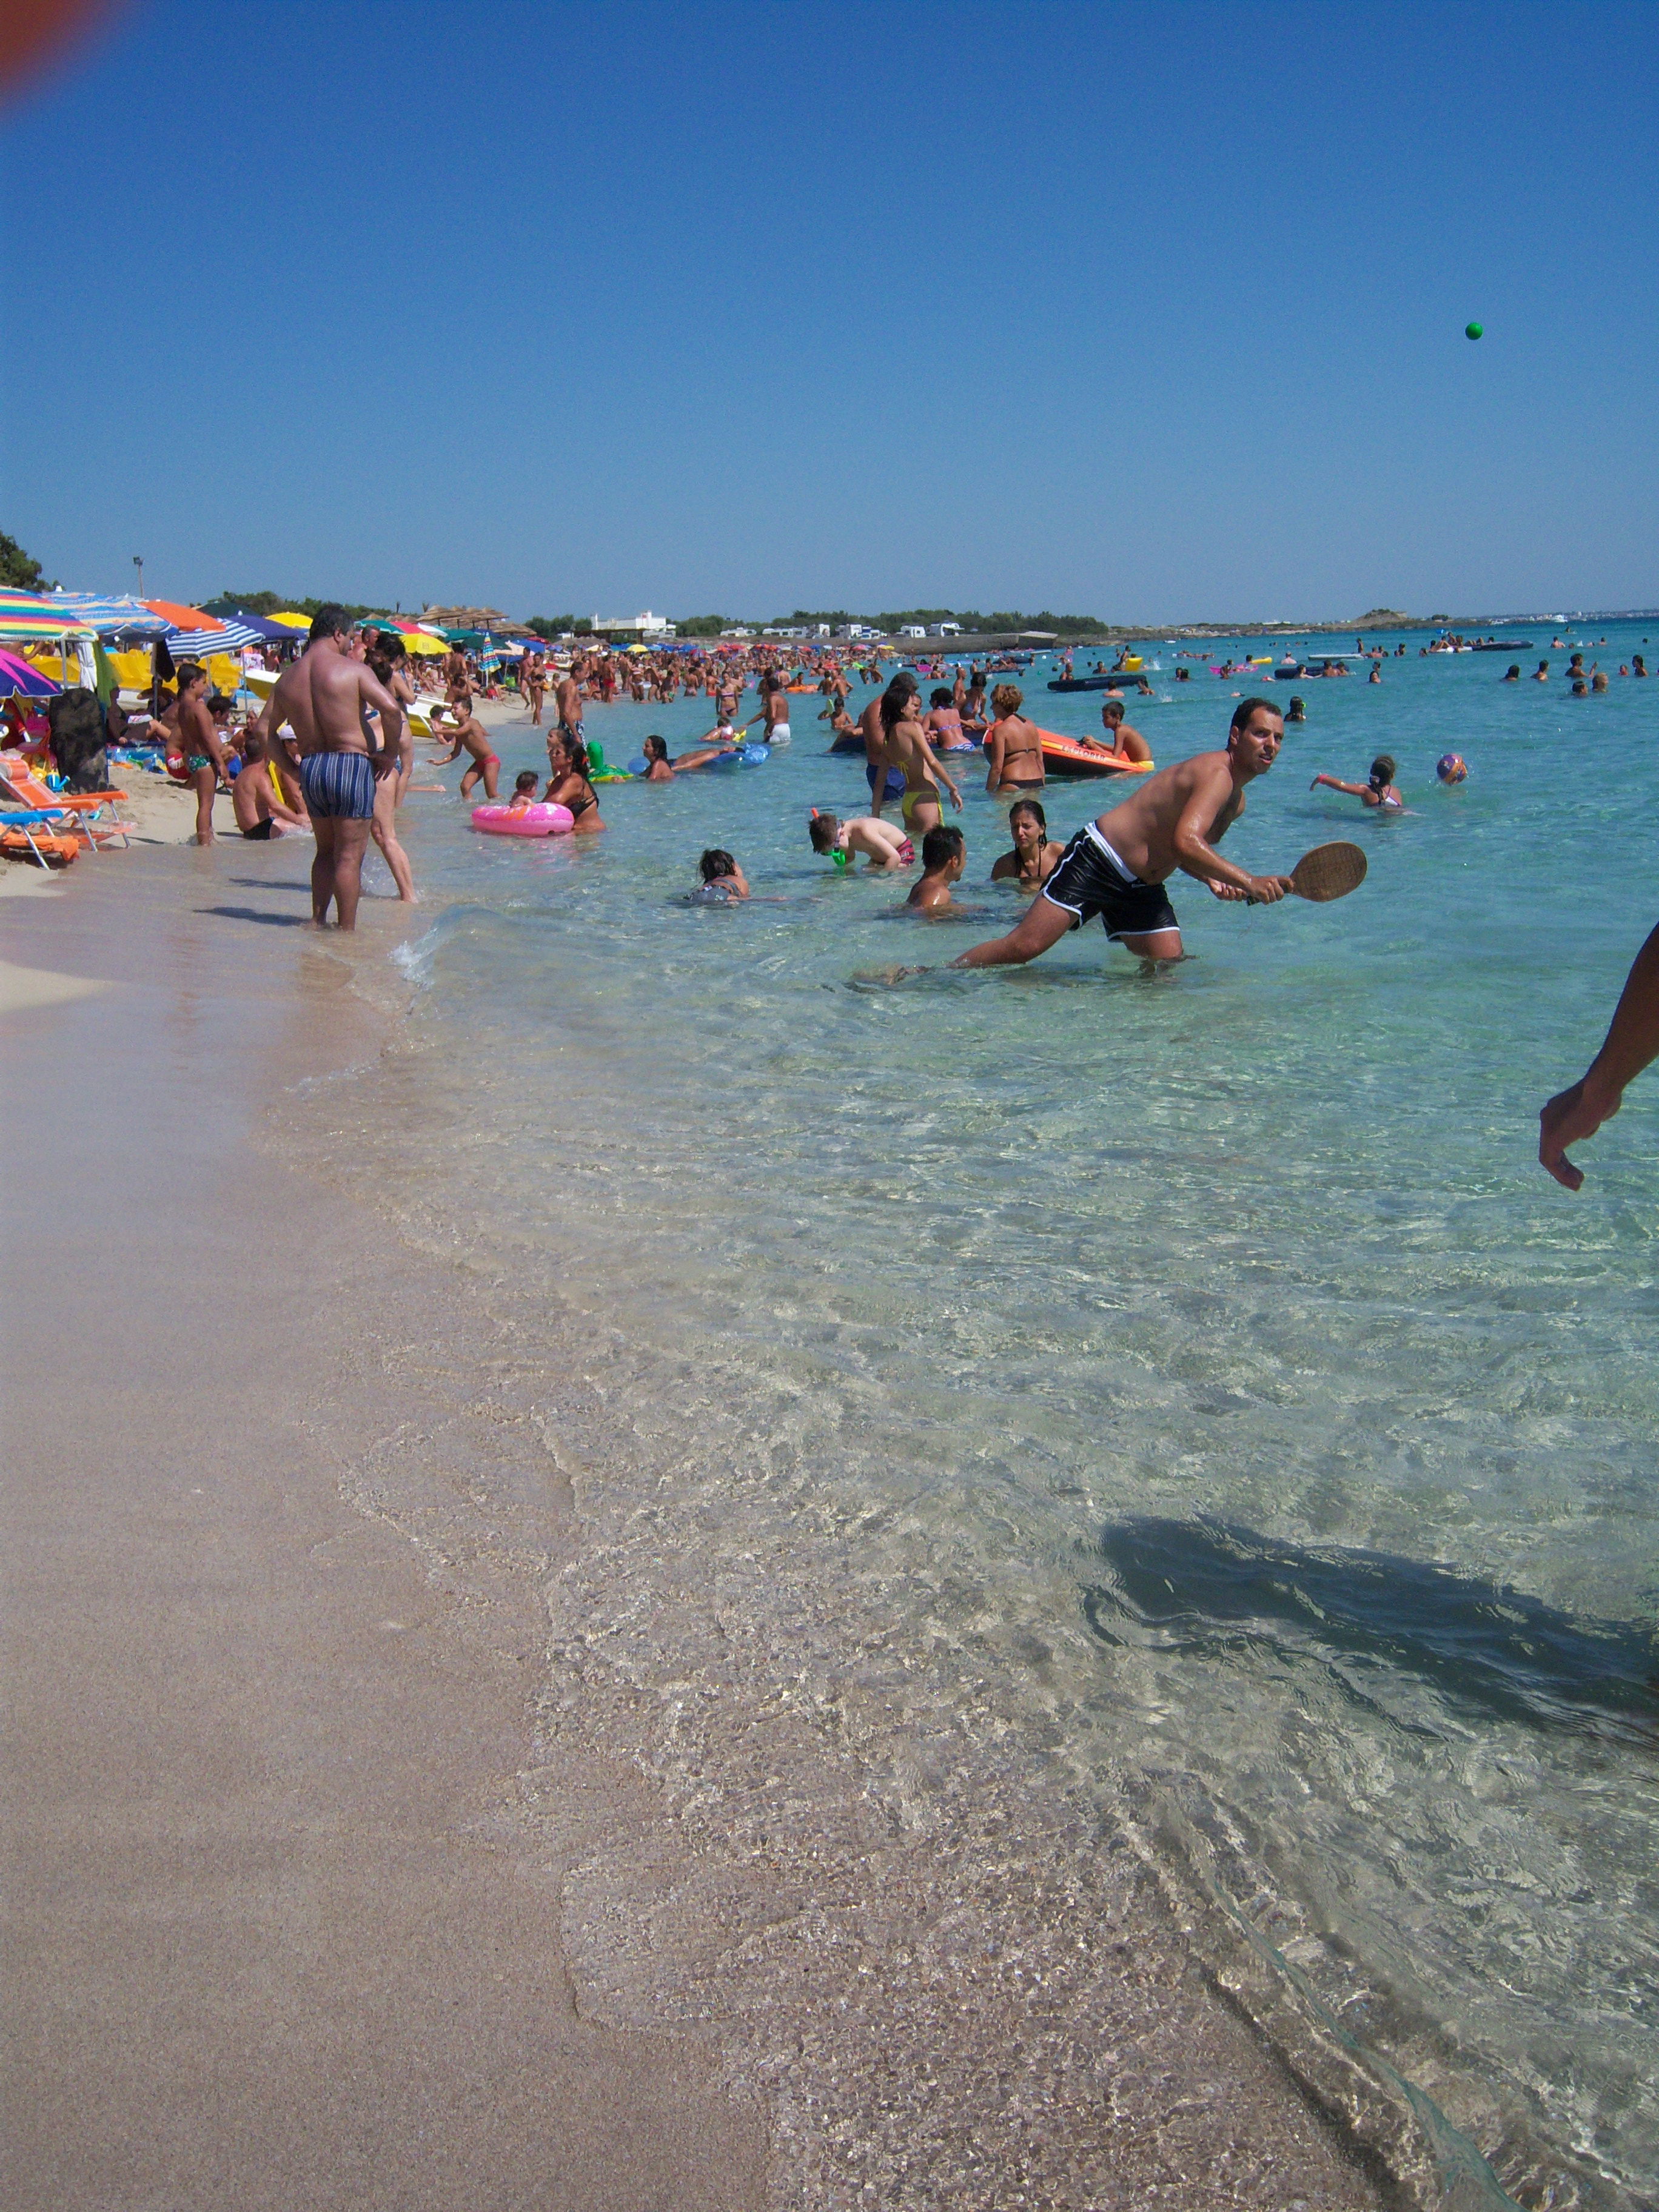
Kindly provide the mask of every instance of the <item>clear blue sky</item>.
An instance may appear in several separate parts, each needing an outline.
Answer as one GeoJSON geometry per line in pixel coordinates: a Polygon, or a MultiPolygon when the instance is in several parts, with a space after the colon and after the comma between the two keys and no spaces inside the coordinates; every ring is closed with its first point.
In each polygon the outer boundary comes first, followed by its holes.
{"type": "Polygon", "coordinates": [[[109,33],[14,100],[3,135],[9,203],[3,526],[73,586],[128,589],[141,551],[148,592],[184,599],[261,586],[368,600],[493,602],[517,615],[945,605],[1090,611],[1121,621],[1647,605],[1659,601],[1656,11],[1644,5],[670,6],[136,0],[109,33]]]}

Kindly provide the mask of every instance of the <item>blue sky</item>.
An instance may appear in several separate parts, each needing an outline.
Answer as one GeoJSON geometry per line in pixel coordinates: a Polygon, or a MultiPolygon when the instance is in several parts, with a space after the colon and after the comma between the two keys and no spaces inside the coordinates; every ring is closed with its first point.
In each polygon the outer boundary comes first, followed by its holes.
{"type": "Polygon", "coordinates": [[[184,599],[259,586],[386,602],[489,601],[515,613],[779,612],[798,605],[1047,607],[1137,621],[1659,603],[1655,12],[1653,6],[1182,6],[549,5],[134,0],[109,33],[14,100],[3,130],[9,204],[1,523],[71,585],[127,589],[142,551],[148,591],[184,599]]]}

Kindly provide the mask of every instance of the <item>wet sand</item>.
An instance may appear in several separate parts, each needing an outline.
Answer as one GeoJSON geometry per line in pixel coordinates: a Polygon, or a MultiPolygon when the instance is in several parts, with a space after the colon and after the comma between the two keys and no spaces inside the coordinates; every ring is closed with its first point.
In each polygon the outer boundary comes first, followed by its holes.
{"type": "Polygon", "coordinates": [[[7,2203],[22,2207],[386,2205],[616,2208],[871,2204],[1371,2207],[1390,2195],[1166,1931],[1147,1937],[1134,1873],[1079,1832],[1074,1888],[1048,1891],[1002,1849],[999,1895],[976,1889],[974,1808],[915,1838],[888,1833],[810,1729],[775,1713],[741,1719],[694,1808],[640,1756],[593,1662],[549,1637],[549,1585],[574,1571],[598,1515],[549,1462],[486,1464],[489,1420],[459,1428],[456,1370],[489,1365],[488,1317],[466,1285],[390,1237],[343,1160],[315,1176],[295,1145],[294,1087],[378,1054],[397,908],[372,902],[355,946],[303,927],[309,848],[245,848],[149,852],[5,908],[4,1095],[21,1172],[7,1177],[5,1764],[7,2203]],[[751,1759],[811,1778],[751,1857],[733,1850],[730,1814],[751,1759]],[[771,2008],[715,2002],[744,1929],[778,1945],[771,2008]],[[641,1969],[648,1952],[712,1962],[698,2002],[641,1969]],[[362,1470],[394,1452],[422,1472],[392,1510],[362,1470]]]}
{"type": "MultiPolygon", "coordinates": [[[[224,885],[241,854],[219,854],[156,856],[166,878],[107,877],[8,907],[8,949],[36,1002],[4,1018],[6,1121],[29,1172],[6,1176],[5,1780],[7,2112],[0,2197],[10,2207],[395,2206],[746,2208],[762,2203],[763,2130],[720,2091],[711,2059],[683,2040],[612,2031],[582,2021],[563,1960],[558,1864],[529,1850],[497,1802],[520,1765],[538,1628],[533,1588],[496,1591],[486,1634],[465,1634],[407,1543],[344,1504],[328,1422],[348,1434],[386,1420],[341,1332],[374,1335],[422,1295],[372,1224],[240,1141],[284,1082],[371,1042],[369,1022],[325,956],[296,995],[295,896],[224,885]],[[266,925],[192,913],[202,895],[265,915],[266,925]]],[[[568,1517],[550,1497],[542,1537],[551,1551],[569,1542],[568,1517]]]]}

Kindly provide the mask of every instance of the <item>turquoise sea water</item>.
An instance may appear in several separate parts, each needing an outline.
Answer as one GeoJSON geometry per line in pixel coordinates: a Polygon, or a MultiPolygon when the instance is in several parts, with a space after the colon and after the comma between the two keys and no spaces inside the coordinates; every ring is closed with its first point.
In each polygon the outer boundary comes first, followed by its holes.
{"type": "MultiPolygon", "coordinates": [[[[841,878],[807,847],[808,806],[866,811],[861,760],[825,757],[817,696],[795,700],[794,744],[757,771],[602,788],[606,836],[534,844],[475,836],[454,794],[410,798],[404,834],[433,915],[404,957],[416,988],[397,1144],[423,1217],[506,1274],[559,1282],[607,1332],[692,1362],[720,1411],[718,1436],[678,1435],[677,1468],[734,1553],[776,1513],[781,1460],[845,1534],[812,1555],[827,1650],[839,1572],[940,1668],[972,1628],[974,1758],[1046,1762],[1277,1954],[1313,2006],[1431,2098],[1522,2202],[1634,2205],[1659,2200],[1659,1495],[1655,1479],[1659,1078],[1583,1154],[1587,1188],[1571,1198],[1535,1166],[1536,1110],[1595,1051],[1628,962],[1659,912],[1653,852],[1659,679],[1573,702],[1562,684],[1499,683],[1550,647],[1387,661],[1384,677],[1248,687],[1201,672],[1125,704],[1161,763],[1220,741],[1239,690],[1299,691],[1309,707],[1226,848],[1260,871],[1339,835],[1365,846],[1369,880],[1343,903],[1241,911],[1175,880],[1190,961],[1153,980],[1091,927],[1023,972],[948,974],[956,951],[1012,922],[1019,899],[985,880],[1007,836],[975,757],[959,756],[971,918],[922,924],[901,914],[907,879],[841,878]],[[1376,750],[1395,754],[1407,815],[1383,821],[1308,781],[1322,768],[1359,781],[1376,750]],[[684,904],[705,844],[734,851],[757,896],[735,911],[684,904]],[[1468,783],[1438,787],[1433,762],[1462,752],[1468,783]]],[[[712,720],[701,702],[592,710],[588,731],[623,763],[655,729],[678,750],[712,720]]],[[[1024,677],[1028,712],[1062,732],[1096,726],[1099,697],[1048,696],[1042,666],[1024,677]]],[[[1057,836],[1112,802],[1109,787],[1053,784],[1045,796],[1057,836]]],[[[1644,645],[1641,624],[1571,637],[1610,672],[1644,645]]],[[[500,732],[505,771],[542,760],[541,732],[500,732]]]]}

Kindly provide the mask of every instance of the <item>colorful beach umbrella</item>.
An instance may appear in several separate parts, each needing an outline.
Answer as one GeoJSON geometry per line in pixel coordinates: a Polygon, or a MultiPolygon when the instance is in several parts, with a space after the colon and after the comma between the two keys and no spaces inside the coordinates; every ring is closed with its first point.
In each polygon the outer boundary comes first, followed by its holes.
{"type": "Polygon", "coordinates": [[[65,616],[103,636],[123,635],[148,637],[163,634],[168,626],[166,617],[153,612],[145,604],[129,595],[106,598],[89,593],[62,592],[51,595],[52,603],[61,608],[65,616]]]}
{"type": "Polygon", "coordinates": [[[276,611],[270,618],[273,622],[292,630],[309,631],[312,617],[295,611],[276,611]]]}
{"type": "Polygon", "coordinates": [[[196,659],[208,654],[240,653],[245,647],[264,642],[259,633],[246,623],[220,623],[212,632],[178,629],[167,631],[165,641],[175,659],[185,658],[196,659]]]}
{"type": "Polygon", "coordinates": [[[152,612],[165,617],[171,629],[188,633],[216,631],[225,627],[219,620],[199,609],[168,602],[151,601],[143,603],[152,612]]]}
{"type": "Polygon", "coordinates": [[[33,697],[48,697],[57,695],[63,686],[17,654],[0,648],[0,696],[20,695],[33,697]]]}
{"type": "Polygon", "coordinates": [[[84,626],[65,611],[54,595],[34,593],[7,588],[0,590],[0,643],[9,644],[62,638],[88,634],[84,626]]]}

